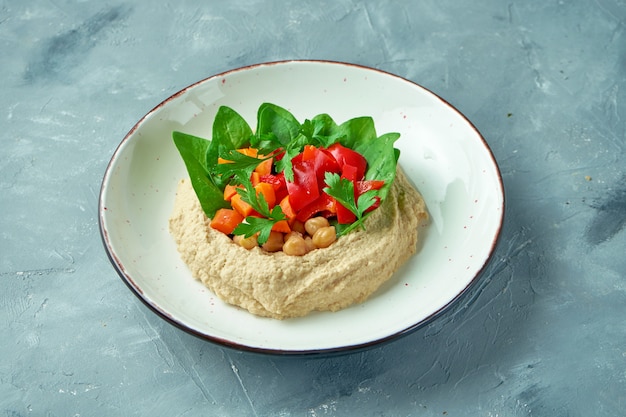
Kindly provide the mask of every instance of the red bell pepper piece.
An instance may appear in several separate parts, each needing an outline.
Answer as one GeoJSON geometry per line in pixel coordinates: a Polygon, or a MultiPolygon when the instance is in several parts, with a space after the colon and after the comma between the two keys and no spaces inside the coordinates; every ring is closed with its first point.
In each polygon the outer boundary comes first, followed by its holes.
{"type": "Polygon", "coordinates": [[[320,194],[317,178],[314,169],[314,160],[310,159],[305,161],[302,160],[302,154],[299,154],[292,159],[292,165],[294,177],[294,181],[286,181],[286,186],[290,199],[291,205],[296,212],[317,199],[320,194]]]}
{"type": "Polygon", "coordinates": [[[337,163],[335,159],[331,154],[326,151],[322,149],[315,148],[316,150],[314,161],[315,161],[314,166],[315,171],[319,184],[324,188],[324,178],[326,172],[337,173],[341,173],[341,166],[337,163]]]}
{"type": "Polygon", "coordinates": [[[275,174],[262,175],[260,178],[260,182],[268,183],[273,185],[277,201],[281,201],[287,194],[286,182],[284,176],[284,172],[279,172],[281,173],[275,174]]]}
{"type": "Polygon", "coordinates": [[[356,181],[355,190],[358,196],[368,191],[373,190],[380,190],[384,186],[385,180],[363,180],[361,181],[356,181]]]}
{"type": "Polygon", "coordinates": [[[314,215],[320,213],[326,216],[330,216],[336,214],[336,208],[340,205],[336,203],[335,199],[330,196],[323,191],[316,200],[304,207],[299,210],[295,218],[301,222],[305,222],[314,215]]]}
{"type": "Polygon", "coordinates": [[[343,224],[350,224],[356,221],[356,215],[346,208],[341,204],[338,202],[336,203],[337,219],[338,223],[343,224]]]}
{"type": "Polygon", "coordinates": [[[337,143],[330,146],[327,150],[334,158],[340,166],[347,165],[353,166],[357,168],[357,180],[362,179],[365,173],[367,165],[367,161],[361,154],[338,143],[337,143]]]}
{"type": "MultiPolygon", "coordinates": [[[[361,181],[356,181],[355,186],[355,190],[357,198],[361,195],[368,191],[373,190],[380,190],[384,186],[385,180],[363,180],[361,181]]],[[[372,211],[380,206],[381,200],[379,196],[375,196],[375,203],[366,210],[366,212],[372,211]]]]}
{"type": "MultiPolygon", "coordinates": [[[[357,167],[347,164],[342,165],[341,178],[347,179],[355,183],[359,177],[358,176],[358,171],[357,167]]],[[[355,188],[355,193],[356,191],[356,186],[355,188]]]]}

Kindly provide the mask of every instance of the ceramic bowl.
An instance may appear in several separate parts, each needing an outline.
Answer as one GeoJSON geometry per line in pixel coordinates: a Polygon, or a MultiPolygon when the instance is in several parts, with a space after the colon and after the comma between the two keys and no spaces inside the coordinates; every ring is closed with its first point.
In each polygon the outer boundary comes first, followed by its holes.
{"type": "Polygon", "coordinates": [[[105,248],[115,269],[131,290],[158,315],[184,330],[201,338],[236,349],[275,354],[314,354],[346,351],[375,345],[407,333],[437,318],[474,284],[491,257],[502,226],[504,210],[504,192],[498,166],[485,140],[469,120],[444,100],[421,86],[393,74],[352,64],[322,61],[287,61],[255,65],[212,76],[186,88],[161,103],[141,119],[124,138],[112,157],[103,179],[99,204],[100,228],[105,248]],[[258,106],[265,101],[289,109],[300,121],[325,112],[339,123],[357,116],[372,116],[378,133],[399,132],[402,136],[395,144],[401,151],[399,163],[424,198],[430,215],[430,222],[420,230],[421,240],[417,254],[367,301],[335,313],[314,313],[303,318],[280,320],[261,318],[222,302],[192,276],[180,258],[168,228],[177,182],[188,175],[170,135],[176,130],[210,139],[212,122],[219,106],[226,105],[236,110],[254,127],[258,106]]]}

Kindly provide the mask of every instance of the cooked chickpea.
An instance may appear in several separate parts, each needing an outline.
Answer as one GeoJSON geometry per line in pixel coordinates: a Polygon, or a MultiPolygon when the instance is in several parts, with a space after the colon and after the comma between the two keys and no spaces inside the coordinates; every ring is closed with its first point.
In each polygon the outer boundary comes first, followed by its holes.
{"type": "Polygon", "coordinates": [[[303,237],[298,233],[294,233],[292,232],[289,237],[285,239],[285,242],[282,249],[286,255],[295,256],[304,256],[307,252],[307,246],[303,237]]]}
{"type": "Polygon", "coordinates": [[[310,236],[306,236],[304,239],[307,250],[307,252],[309,252],[315,250],[316,248],[311,237],[310,236]]]}
{"type": "Polygon", "coordinates": [[[283,246],[284,241],[283,234],[279,232],[271,232],[268,239],[262,246],[263,249],[268,252],[276,252],[281,250],[283,246]]]}
{"type": "Polygon", "coordinates": [[[250,250],[253,248],[258,246],[258,242],[257,237],[256,235],[253,235],[247,238],[242,235],[237,235],[233,237],[233,241],[238,244],[244,248],[248,250],[250,250]]]}
{"type": "Polygon", "coordinates": [[[334,226],[328,226],[326,227],[322,227],[318,229],[312,237],[313,243],[316,248],[325,248],[331,245],[336,239],[336,231],[334,226]]]}
{"type": "Polygon", "coordinates": [[[297,220],[295,220],[291,226],[292,231],[295,231],[301,233],[303,236],[306,232],[306,230],[304,224],[304,223],[301,222],[297,220]]]}
{"type": "Polygon", "coordinates": [[[284,242],[285,242],[293,236],[296,236],[303,237],[303,234],[299,232],[292,230],[292,231],[284,235],[284,242]]]}
{"type": "Polygon", "coordinates": [[[310,236],[314,236],[317,230],[324,227],[328,227],[329,223],[327,219],[323,217],[319,216],[317,217],[313,217],[307,220],[304,225],[306,231],[310,236]]]}

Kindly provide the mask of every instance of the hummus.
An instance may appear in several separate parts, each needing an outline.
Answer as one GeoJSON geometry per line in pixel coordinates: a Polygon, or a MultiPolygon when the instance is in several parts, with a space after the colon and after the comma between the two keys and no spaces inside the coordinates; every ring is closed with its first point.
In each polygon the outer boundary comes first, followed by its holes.
{"type": "Polygon", "coordinates": [[[223,301],[245,309],[256,315],[280,319],[304,316],[313,311],[336,311],[364,301],[392,276],[395,271],[415,253],[418,236],[418,226],[428,217],[423,200],[398,166],[397,176],[383,204],[366,219],[365,230],[358,230],[341,237],[328,248],[314,250],[303,256],[289,256],[282,252],[270,253],[258,248],[247,250],[233,242],[230,237],[210,227],[189,180],[180,181],[169,226],[183,260],[188,265],[194,278],[198,279],[223,301]]]}

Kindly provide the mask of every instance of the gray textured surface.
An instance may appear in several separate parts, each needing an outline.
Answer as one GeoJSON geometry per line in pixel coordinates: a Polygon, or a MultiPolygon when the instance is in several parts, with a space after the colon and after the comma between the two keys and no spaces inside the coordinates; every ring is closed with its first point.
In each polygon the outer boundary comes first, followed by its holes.
{"type": "Polygon", "coordinates": [[[626,1],[614,0],[451,1],[232,1],[126,2],[5,0],[0,2],[0,234],[0,416],[197,416],[201,415],[250,416],[626,416],[626,63],[626,1]],[[441,95],[469,117],[485,136],[502,168],[508,203],[502,242],[483,280],[464,301],[435,322],[400,340],[368,351],[332,358],[279,358],[240,353],[198,340],[167,324],[145,308],[116,275],[103,250],[97,226],[97,198],[104,169],[119,141],[141,116],[174,92],[209,75],[248,64],[294,58],[332,59],[357,63],[389,71],[413,80],[441,95]]]}

